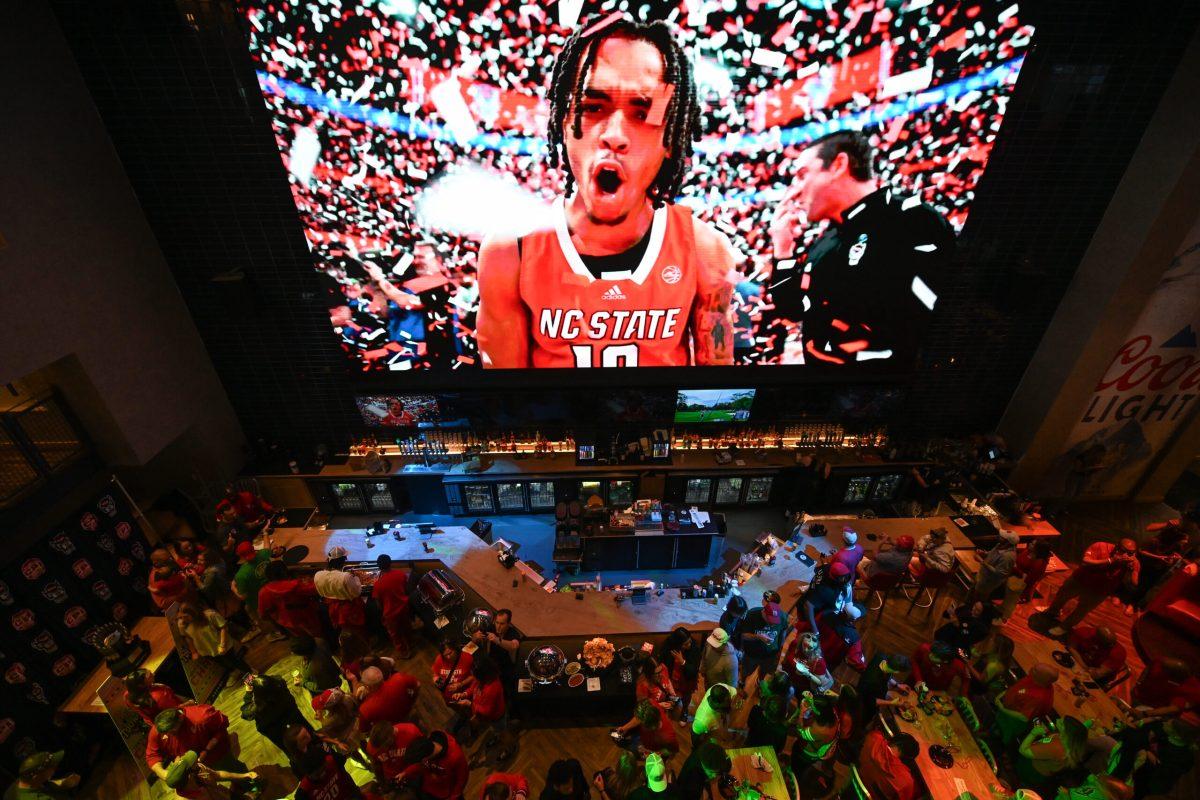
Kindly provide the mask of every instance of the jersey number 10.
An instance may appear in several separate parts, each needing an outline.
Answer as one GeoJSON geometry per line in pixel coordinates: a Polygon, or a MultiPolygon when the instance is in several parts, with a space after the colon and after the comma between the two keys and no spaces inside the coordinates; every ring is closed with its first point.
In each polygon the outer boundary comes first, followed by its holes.
{"type": "MultiPolygon", "coordinates": [[[[620,345],[607,345],[600,348],[600,367],[638,367],[638,345],[634,343],[620,345]]],[[[592,345],[571,345],[577,368],[589,368],[596,366],[593,362],[593,354],[596,348],[592,345]]]]}

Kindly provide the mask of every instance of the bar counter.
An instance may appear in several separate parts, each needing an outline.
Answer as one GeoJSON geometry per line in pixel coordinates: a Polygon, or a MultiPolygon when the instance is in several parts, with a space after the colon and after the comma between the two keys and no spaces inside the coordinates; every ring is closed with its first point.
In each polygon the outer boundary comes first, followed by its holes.
{"type": "MultiPolygon", "coordinates": [[[[507,569],[498,560],[496,547],[483,542],[464,526],[446,526],[427,539],[421,539],[415,528],[402,529],[403,542],[386,535],[371,537],[372,547],[367,546],[364,529],[342,530],[308,530],[301,528],[277,528],[273,543],[288,548],[304,545],[308,551],[297,563],[313,565],[324,562],[327,550],[337,544],[347,549],[350,563],[371,563],[381,554],[388,554],[399,567],[412,560],[418,572],[441,568],[452,574],[466,592],[471,603],[473,594],[492,609],[511,608],[515,625],[530,639],[546,639],[601,636],[647,635],[667,632],[681,624],[700,631],[715,628],[725,604],[720,598],[681,599],[678,589],[666,589],[660,596],[651,591],[644,605],[634,605],[627,597],[618,603],[618,591],[583,592],[578,600],[573,592],[546,592],[536,574],[521,562],[507,569]]],[[[789,552],[781,552],[773,565],[765,566],[739,589],[752,607],[758,605],[763,589],[773,589],[781,593],[785,609],[793,605],[811,578],[813,569],[789,552]]],[[[801,538],[797,553],[811,546],[819,552],[830,552],[835,548],[824,539],[801,538]]]]}

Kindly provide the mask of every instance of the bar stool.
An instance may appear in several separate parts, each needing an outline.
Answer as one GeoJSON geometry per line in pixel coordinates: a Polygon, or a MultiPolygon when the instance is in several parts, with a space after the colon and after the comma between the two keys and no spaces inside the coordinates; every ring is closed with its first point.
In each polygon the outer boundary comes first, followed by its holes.
{"type": "Polygon", "coordinates": [[[855,765],[851,763],[850,767],[851,787],[851,792],[844,794],[844,798],[847,794],[856,800],[872,800],[872,796],[861,777],[855,765]]]}
{"type": "Polygon", "coordinates": [[[869,611],[880,611],[878,618],[882,617],[885,605],[892,593],[907,575],[907,570],[896,573],[878,573],[864,580],[864,585],[868,591],[868,600],[877,599],[877,604],[867,606],[869,611]]]}
{"type": "Polygon", "coordinates": [[[909,596],[910,602],[906,614],[911,614],[913,607],[929,608],[933,606],[943,590],[949,583],[952,577],[953,572],[942,572],[934,569],[926,568],[916,577],[915,592],[909,596]],[[924,595],[928,596],[928,602],[921,603],[917,602],[924,595]]]}

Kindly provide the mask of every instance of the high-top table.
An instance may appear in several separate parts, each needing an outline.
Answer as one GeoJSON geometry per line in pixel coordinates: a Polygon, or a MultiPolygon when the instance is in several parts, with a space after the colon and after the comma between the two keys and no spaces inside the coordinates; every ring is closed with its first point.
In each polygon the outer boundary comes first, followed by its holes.
{"type": "Polygon", "coordinates": [[[739,781],[744,781],[760,792],[763,797],[775,800],[789,800],[792,796],[773,747],[768,745],[758,747],[738,748],[725,750],[732,763],[730,774],[739,781]],[[770,769],[766,770],[754,768],[753,757],[756,753],[770,769]]]}
{"type": "MultiPolygon", "coordinates": [[[[992,786],[999,786],[999,781],[969,728],[956,707],[948,717],[936,712],[930,716],[918,707],[914,721],[906,721],[897,713],[888,712],[898,730],[914,737],[921,747],[915,763],[933,800],[957,800],[967,791],[976,798],[983,799],[992,797],[992,786]],[[929,756],[929,747],[942,744],[953,749],[953,763],[948,769],[937,766],[929,756]]],[[[946,694],[934,691],[935,696],[946,694]]]]}
{"type": "Polygon", "coordinates": [[[1017,639],[1014,635],[1014,659],[1027,673],[1038,663],[1045,663],[1056,667],[1059,671],[1059,676],[1054,688],[1054,710],[1061,716],[1073,716],[1083,721],[1094,719],[1097,724],[1105,728],[1112,728],[1118,722],[1128,722],[1128,717],[1110,694],[1098,686],[1077,653],[1073,653],[1074,663],[1073,667],[1064,667],[1054,659],[1053,652],[1069,650],[1063,643],[1042,637],[1017,639]],[[1097,688],[1084,688],[1085,694],[1076,696],[1073,692],[1077,679],[1080,684],[1091,684],[1097,688]]]}
{"type": "MultiPolygon", "coordinates": [[[[161,616],[144,616],[134,626],[131,632],[148,641],[150,648],[149,653],[140,666],[154,674],[175,648],[175,644],[166,618],[161,616]]],[[[81,686],[59,709],[65,713],[103,714],[108,713],[96,694],[100,687],[111,674],[107,666],[102,663],[95,667],[81,686]]]]}

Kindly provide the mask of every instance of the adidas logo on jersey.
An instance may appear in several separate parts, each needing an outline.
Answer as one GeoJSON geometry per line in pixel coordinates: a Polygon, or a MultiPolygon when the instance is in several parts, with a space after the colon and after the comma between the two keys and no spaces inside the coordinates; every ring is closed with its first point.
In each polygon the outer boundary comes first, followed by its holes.
{"type": "Polygon", "coordinates": [[[614,285],[607,290],[601,295],[601,299],[606,300],[622,300],[626,299],[626,295],[622,292],[618,286],[614,285]]]}

